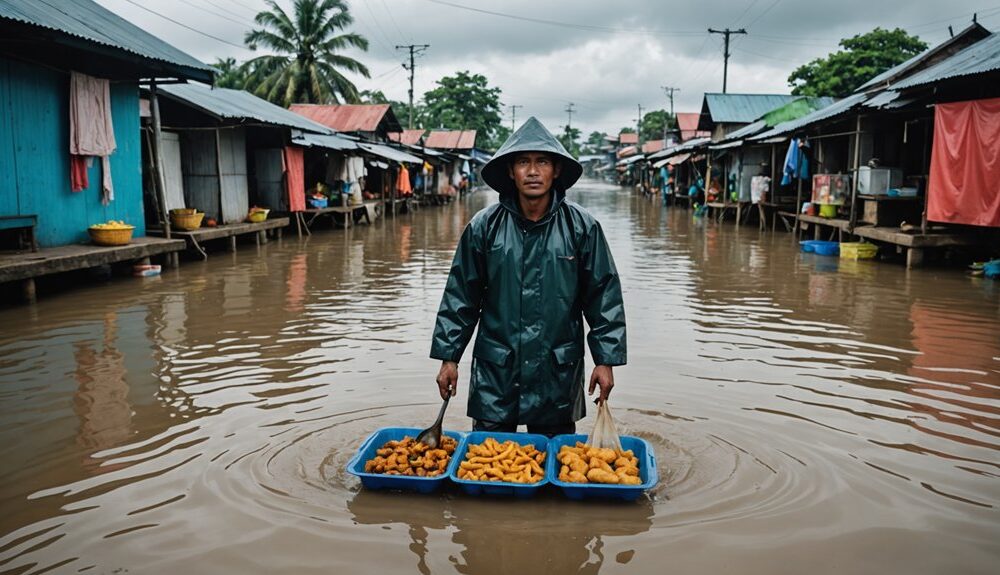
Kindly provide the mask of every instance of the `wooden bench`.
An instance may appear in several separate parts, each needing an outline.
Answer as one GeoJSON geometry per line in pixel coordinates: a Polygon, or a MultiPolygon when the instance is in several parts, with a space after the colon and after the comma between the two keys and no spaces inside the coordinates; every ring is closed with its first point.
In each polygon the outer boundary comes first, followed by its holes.
{"type": "Polygon", "coordinates": [[[18,248],[29,247],[32,252],[38,252],[37,241],[35,235],[35,228],[37,225],[37,215],[18,215],[14,216],[0,216],[0,230],[21,230],[18,248]]]}

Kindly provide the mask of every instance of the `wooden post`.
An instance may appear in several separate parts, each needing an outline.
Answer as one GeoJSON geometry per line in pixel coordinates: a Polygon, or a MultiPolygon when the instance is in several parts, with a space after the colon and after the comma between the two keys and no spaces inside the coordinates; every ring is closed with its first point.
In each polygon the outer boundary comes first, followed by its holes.
{"type": "Polygon", "coordinates": [[[162,145],[161,118],[158,103],[157,89],[155,80],[150,80],[150,105],[153,128],[153,151],[152,156],[154,164],[155,180],[159,202],[162,207],[161,215],[165,238],[171,239],[171,227],[165,194],[165,180],[162,168],[163,164],[161,155],[162,145]]]}
{"type": "MultiPolygon", "coordinates": [[[[797,181],[797,190],[795,207],[794,208],[795,212],[794,231],[793,240],[801,237],[800,223],[800,219],[802,196],[802,180],[800,177],[803,150],[799,149],[796,163],[795,174],[797,181]]],[[[795,146],[800,147],[800,144],[797,138],[793,140],[795,146]]]]}
{"type": "Polygon", "coordinates": [[[237,252],[237,239],[236,235],[232,235],[228,237],[228,244],[230,252],[237,252]]]}
{"type": "Polygon", "coordinates": [[[853,180],[849,221],[848,231],[853,234],[856,222],[856,202],[858,189],[860,154],[861,120],[862,116],[859,113],[856,119],[855,140],[855,145],[853,163],[853,180]]]}
{"type": "Polygon", "coordinates": [[[927,168],[926,172],[928,176],[924,183],[923,196],[923,208],[921,218],[921,233],[926,235],[928,222],[927,217],[927,213],[929,193],[929,177],[928,154],[927,150],[930,137],[928,133],[928,122],[924,122],[924,137],[922,159],[923,165],[927,168]]]}
{"type": "Polygon", "coordinates": [[[28,278],[22,281],[22,293],[24,302],[30,304],[35,304],[37,295],[36,286],[34,278],[28,278]]]}
{"type": "Polygon", "coordinates": [[[223,195],[223,180],[221,151],[221,130],[216,127],[215,132],[216,164],[219,190],[218,192],[220,212],[218,215],[219,223],[224,223],[224,215],[222,211],[225,205],[225,201],[223,195]]]}
{"type": "Polygon", "coordinates": [[[740,227],[741,223],[742,209],[742,187],[744,164],[745,156],[743,146],[741,143],[739,157],[739,168],[737,174],[737,179],[735,187],[736,193],[737,210],[736,211],[736,226],[740,227]]]}

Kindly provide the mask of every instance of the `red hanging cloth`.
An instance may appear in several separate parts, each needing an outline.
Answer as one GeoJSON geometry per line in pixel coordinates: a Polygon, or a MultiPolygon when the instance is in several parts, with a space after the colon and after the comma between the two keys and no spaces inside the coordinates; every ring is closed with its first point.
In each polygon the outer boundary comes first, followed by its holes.
{"type": "Polygon", "coordinates": [[[927,218],[931,221],[982,226],[1000,227],[1000,98],[995,98],[936,105],[933,143],[928,190],[927,218]]]}
{"type": "Polygon", "coordinates": [[[289,210],[291,212],[297,212],[305,210],[304,164],[304,153],[303,149],[299,147],[290,146],[284,148],[284,154],[289,210]]]}
{"type": "Polygon", "coordinates": [[[71,191],[79,192],[89,188],[88,160],[87,156],[70,154],[71,174],[71,191]]]}

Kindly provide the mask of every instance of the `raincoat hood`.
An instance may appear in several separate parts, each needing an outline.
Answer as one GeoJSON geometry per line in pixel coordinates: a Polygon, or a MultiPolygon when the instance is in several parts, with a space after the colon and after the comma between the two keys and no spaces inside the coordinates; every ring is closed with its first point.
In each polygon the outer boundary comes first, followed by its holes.
{"type": "Polygon", "coordinates": [[[531,117],[516,131],[508,138],[481,171],[483,179],[489,186],[504,196],[516,196],[517,190],[514,182],[508,174],[510,155],[523,152],[545,152],[558,156],[562,164],[560,175],[554,182],[553,187],[564,192],[574,185],[582,174],[582,166],[544,126],[535,117],[531,117]]]}

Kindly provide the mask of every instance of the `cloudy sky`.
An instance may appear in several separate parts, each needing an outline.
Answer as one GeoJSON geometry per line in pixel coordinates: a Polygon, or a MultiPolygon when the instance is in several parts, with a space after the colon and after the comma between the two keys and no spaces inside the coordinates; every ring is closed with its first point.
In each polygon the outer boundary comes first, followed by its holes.
{"type": "MultiPolygon", "coordinates": [[[[570,0],[348,0],[355,20],[354,30],[370,40],[369,52],[354,55],[370,68],[371,79],[355,78],[360,89],[379,89],[391,98],[406,101],[408,84],[399,44],[431,44],[417,63],[416,96],[433,87],[436,79],[463,69],[481,73],[503,90],[503,105],[517,105],[518,122],[534,114],[554,131],[567,123],[566,105],[574,103],[573,125],[587,134],[594,129],[614,133],[623,126],[635,126],[638,104],[647,110],[669,107],[662,86],[675,86],[674,111],[699,111],[703,93],[722,90],[723,37],[707,33],[707,28],[746,28],[748,35],[732,36],[728,92],[759,93],[788,93],[787,76],[799,65],[834,50],[839,39],[880,27],[901,27],[933,45],[947,38],[949,24],[956,32],[971,23],[973,12],[987,29],[1000,29],[1000,3],[977,0],[839,0],[833,3],[810,0],[704,0],[681,2],[622,0],[617,2],[570,0]]],[[[209,64],[221,57],[249,58],[255,54],[242,46],[243,35],[252,25],[252,18],[264,5],[264,0],[96,0],[104,6],[209,64]]],[[[277,0],[289,11],[294,0],[277,0]]],[[[509,107],[504,109],[506,122],[511,120],[509,107]]]]}

